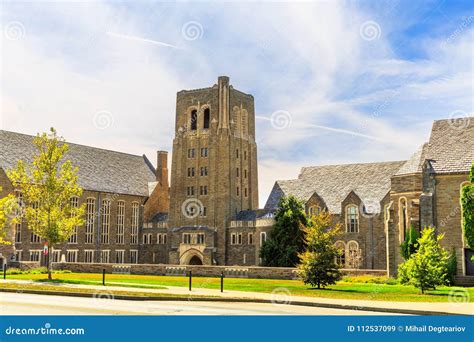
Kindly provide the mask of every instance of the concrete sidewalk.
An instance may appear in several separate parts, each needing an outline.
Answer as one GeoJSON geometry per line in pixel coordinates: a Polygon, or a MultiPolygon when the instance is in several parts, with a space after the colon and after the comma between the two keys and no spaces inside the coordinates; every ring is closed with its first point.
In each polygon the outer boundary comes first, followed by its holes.
{"type": "MultiPolygon", "coordinates": [[[[155,293],[184,296],[184,300],[202,301],[206,300],[221,301],[233,301],[264,302],[277,304],[288,305],[316,306],[330,308],[336,308],[358,310],[390,313],[399,313],[421,315],[451,314],[470,315],[474,315],[474,303],[456,303],[446,302],[440,303],[418,302],[399,302],[340,299],[300,296],[292,295],[288,289],[282,288],[277,288],[271,293],[264,293],[240,291],[232,291],[226,290],[222,293],[217,289],[210,289],[195,287],[190,291],[185,287],[178,287],[166,286],[162,289],[115,286],[110,281],[107,286],[97,285],[84,285],[57,283],[40,283],[44,286],[60,286],[66,288],[80,288],[101,291],[122,291],[148,293],[152,294],[155,293]]],[[[38,285],[38,283],[33,281],[15,280],[7,280],[0,280],[0,287],[2,283],[12,283],[21,284],[38,285]]],[[[123,285],[138,285],[136,284],[119,283],[123,285]]],[[[151,300],[160,300],[160,298],[148,298],[151,300]]],[[[145,300],[142,296],[141,300],[145,300]]]]}

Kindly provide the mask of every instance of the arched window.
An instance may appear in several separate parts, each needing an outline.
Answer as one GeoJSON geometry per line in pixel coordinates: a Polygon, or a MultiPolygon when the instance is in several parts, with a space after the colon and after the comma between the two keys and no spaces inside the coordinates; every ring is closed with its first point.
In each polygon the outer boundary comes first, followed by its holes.
{"type": "Polygon", "coordinates": [[[346,207],[346,232],[356,233],[359,232],[359,216],[358,207],[354,205],[350,205],[346,207]]]}
{"type": "Polygon", "coordinates": [[[210,110],[209,108],[205,108],[204,111],[204,117],[203,128],[205,129],[209,129],[210,119],[210,110]]]}
{"type": "Polygon", "coordinates": [[[336,248],[338,248],[340,253],[336,258],[336,264],[337,264],[343,267],[345,266],[345,256],[346,252],[345,243],[342,241],[337,241],[335,244],[336,248]]]}
{"type": "Polygon", "coordinates": [[[400,236],[402,242],[405,238],[407,233],[408,225],[408,217],[407,202],[406,198],[400,198],[399,205],[399,216],[400,236]]]}
{"type": "Polygon", "coordinates": [[[315,205],[308,207],[308,214],[311,216],[316,216],[320,214],[321,212],[321,207],[315,205]]]}
{"type": "Polygon", "coordinates": [[[191,130],[196,130],[197,128],[197,110],[192,110],[191,115],[191,125],[190,123],[191,130]]]}
{"type": "Polygon", "coordinates": [[[346,261],[349,268],[360,268],[362,260],[361,249],[360,251],[358,242],[354,241],[349,241],[347,245],[347,258],[348,260],[346,261]]]}

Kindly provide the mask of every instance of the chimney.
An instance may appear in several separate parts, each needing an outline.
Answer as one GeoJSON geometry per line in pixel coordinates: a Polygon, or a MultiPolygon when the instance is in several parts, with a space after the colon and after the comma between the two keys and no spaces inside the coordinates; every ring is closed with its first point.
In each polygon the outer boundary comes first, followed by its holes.
{"type": "Polygon", "coordinates": [[[168,152],[166,151],[158,151],[157,154],[157,162],[156,175],[156,179],[163,187],[167,188],[168,186],[168,175],[167,160],[168,152]]]}

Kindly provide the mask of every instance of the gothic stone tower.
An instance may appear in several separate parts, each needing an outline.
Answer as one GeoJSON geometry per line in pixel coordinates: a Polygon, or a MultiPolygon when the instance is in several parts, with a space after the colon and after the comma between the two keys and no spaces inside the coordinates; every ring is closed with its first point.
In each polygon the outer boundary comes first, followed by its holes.
{"type": "Polygon", "coordinates": [[[175,137],[173,141],[169,221],[170,255],[170,263],[181,264],[214,264],[225,265],[227,257],[226,248],[227,233],[226,228],[230,219],[234,218],[239,211],[258,208],[257,151],[255,140],[255,117],[253,96],[240,92],[229,85],[229,77],[218,77],[218,84],[208,88],[181,91],[177,93],[175,137]]]}

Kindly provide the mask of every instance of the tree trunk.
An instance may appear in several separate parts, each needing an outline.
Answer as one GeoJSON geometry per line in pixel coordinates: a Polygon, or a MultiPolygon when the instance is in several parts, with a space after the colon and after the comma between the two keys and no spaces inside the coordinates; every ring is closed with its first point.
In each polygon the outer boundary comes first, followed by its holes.
{"type": "Polygon", "coordinates": [[[320,283],[319,280],[317,286],[319,290],[320,288],[320,283]]]}
{"type": "Polygon", "coordinates": [[[47,251],[47,264],[48,276],[48,280],[52,280],[51,263],[50,252],[52,249],[49,243],[48,242],[47,251]]]}

